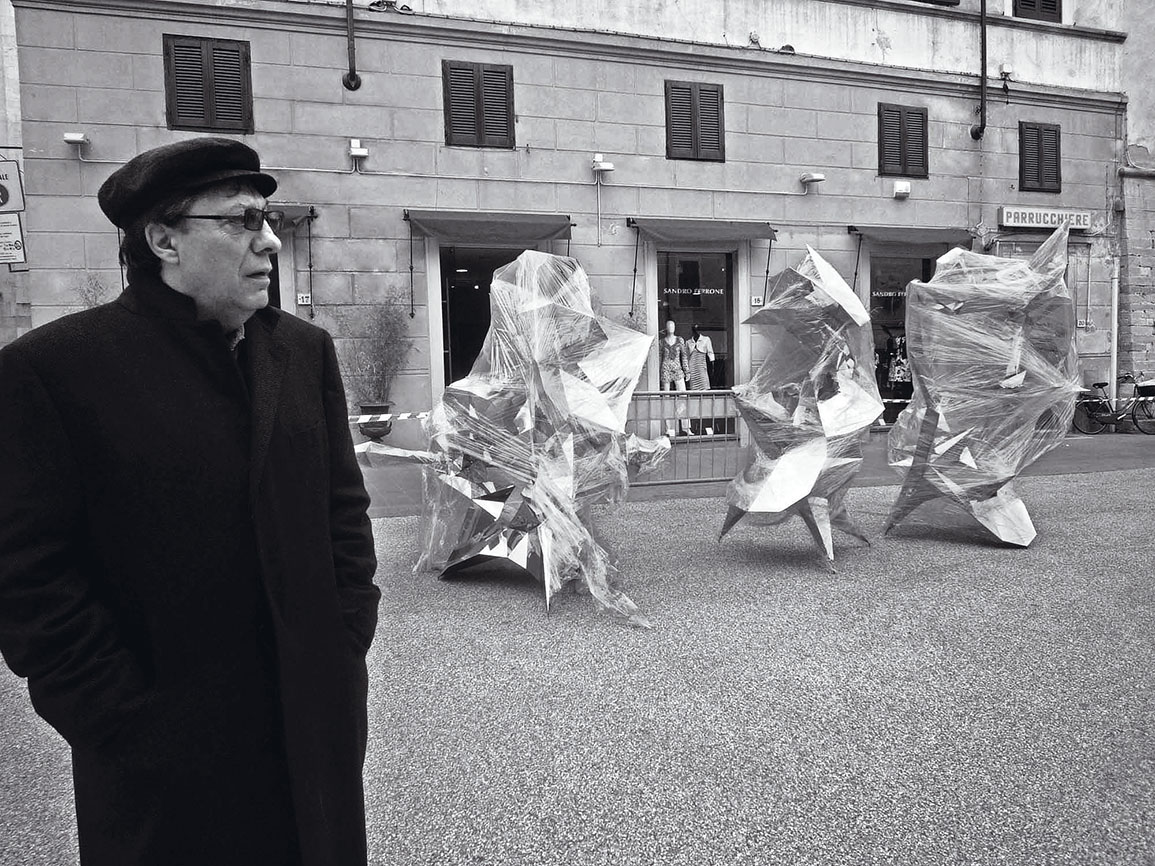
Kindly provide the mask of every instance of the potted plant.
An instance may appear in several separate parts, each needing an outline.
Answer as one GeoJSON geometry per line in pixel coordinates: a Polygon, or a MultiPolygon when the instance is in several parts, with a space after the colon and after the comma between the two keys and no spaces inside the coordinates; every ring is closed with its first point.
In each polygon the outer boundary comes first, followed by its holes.
{"type": "MultiPolygon", "coordinates": [[[[357,320],[354,337],[346,341],[343,356],[343,369],[347,395],[351,403],[358,406],[363,415],[387,414],[391,408],[390,397],[391,386],[412,346],[412,339],[409,334],[407,302],[398,297],[392,297],[380,304],[366,308],[365,315],[357,320]]],[[[376,440],[388,435],[392,428],[391,420],[361,423],[358,430],[367,437],[376,440]]]]}

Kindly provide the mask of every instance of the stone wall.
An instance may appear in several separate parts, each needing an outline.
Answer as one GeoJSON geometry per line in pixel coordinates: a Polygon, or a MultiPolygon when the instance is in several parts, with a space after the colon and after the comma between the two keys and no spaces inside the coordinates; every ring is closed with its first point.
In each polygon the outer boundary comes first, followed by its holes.
{"type": "MultiPolygon", "coordinates": [[[[359,16],[358,68],[364,82],[357,92],[341,87],[347,56],[341,4],[294,4],[295,16],[270,16],[268,0],[240,6],[205,3],[205,15],[192,14],[186,2],[168,16],[163,3],[142,4],[136,14],[103,14],[68,3],[17,1],[30,211],[28,217],[34,324],[77,307],[76,287],[90,276],[119,289],[115,234],[96,206],[95,191],[113,169],[141,150],[189,135],[166,129],[161,45],[164,32],[249,40],[251,45],[256,133],[246,137],[281,181],[278,202],[315,206],[310,269],[304,224],[287,235],[295,292],[312,291],[313,309],[297,311],[332,331],[339,342],[359,339],[366,309],[388,298],[409,298],[411,260],[416,314],[409,324],[415,347],[393,398],[399,409],[428,408],[438,334],[439,289],[427,279],[425,241],[417,237],[412,260],[405,208],[570,214],[573,239],[553,246],[580,259],[610,314],[624,315],[634,289],[634,232],[625,225],[632,215],[770,221],[782,231],[771,253],[771,271],[792,264],[811,243],[849,277],[859,262],[852,224],[963,228],[997,226],[997,208],[1007,203],[1092,209],[1101,228],[1112,218],[1105,208],[1117,154],[1119,103],[1112,95],[1017,85],[991,95],[986,136],[977,143],[969,134],[978,100],[973,85],[956,75],[703,45],[417,16],[359,16]],[[449,147],[444,144],[441,59],[507,63],[514,67],[517,148],[509,150],[449,147]],[[725,87],[726,163],[674,161],[665,159],[664,82],[667,78],[717,82],[725,87]],[[912,180],[909,200],[894,199],[893,179],[877,176],[877,106],[880,101],[925,106],[929,114],[930,178],[912,180]],[[1018,121],[1060,122],[1064,134],[1062,195],[1018,192],[1018,121]],[[600,226],[590,160],[599,151],[617,165],[601,190],[600,226]],[[349,138],[359,138],[371,153],[356,174],[348,155],[349,138]],[[802,171],[824,172],[828,181],[805,197],[798,179],[802,171]],[[83,161],[61,137],[69,129],[88,133],[83,161]]],[[[741,245],[746,278],[738,287],[741,319],[764,279],[766,244],[741,245]]],[[[644,286],[653,251],[644,246],[639,265],[644,286]]],[[[869,267],[863,260],[858,289],[867,293],[869,267]]],[[[657,301],[649,294],[642,297],[652,323],[657,301]]]]}

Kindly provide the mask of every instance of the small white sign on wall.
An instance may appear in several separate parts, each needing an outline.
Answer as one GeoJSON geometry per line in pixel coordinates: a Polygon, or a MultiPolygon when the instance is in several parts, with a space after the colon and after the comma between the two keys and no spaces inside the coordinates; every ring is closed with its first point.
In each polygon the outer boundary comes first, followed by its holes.
{"type": "Polygon", "coordinates": [[[0,263],[19,264],[26,262],[26,253],[22,231],[18,214],[13,213],[9,214],[0,214],[0,263]]]}

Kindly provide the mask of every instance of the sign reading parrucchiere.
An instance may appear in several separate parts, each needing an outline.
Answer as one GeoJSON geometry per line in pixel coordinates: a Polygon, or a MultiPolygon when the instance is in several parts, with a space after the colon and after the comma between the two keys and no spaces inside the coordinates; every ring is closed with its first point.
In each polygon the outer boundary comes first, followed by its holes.
{"type": "Polygon", "coordinates": [[[1042,207],[1002,206],[999,210],[999,225],[1008,228],[1023,228],[1052,229],[1058,227],[1064,219],[1069,220],[1071,230],[1087,230],[1091,228],[1092,211],[1086,210],[1042,207]]]}

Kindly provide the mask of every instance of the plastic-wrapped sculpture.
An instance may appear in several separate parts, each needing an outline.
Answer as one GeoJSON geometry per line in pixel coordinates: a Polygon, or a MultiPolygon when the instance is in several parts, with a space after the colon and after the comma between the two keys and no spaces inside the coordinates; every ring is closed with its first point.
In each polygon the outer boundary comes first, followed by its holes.
{"type": "Polygon", "coordinates": [[[1037,534],[1025,506],[1013,490],[1012,480],[1027,466],[1061,442],[1070,427],[1079,386],[1072,300],[1064,281],[1068,231],[1066,223],[1041,246],[1029,262],[953,249],[940,258],[931,282],[912,281],[907,288],[907,347],[915,393],[889,435],[889,462],[895,468],[907,467],[904,485],[888,517],[887,532],[924,504],[940,498],[956,505],[1003,542],[1027,547],[1037,534]]]}
{"type": "Polygon", "coordinates": [[[856,295],[829,263],[808,246],[808,253],[796,267],[777,274],[768,287],[763,308],[746,321],[765,333],[769,349],[763,364],[747,384],[734,389],[737,406],[753,438],[753,460],[729,485],[727,495],[729,507],[720,538],[747,514],[755,515],[758,523],[778,524],[795,514],[802,518],[833,569],[832,526],[867,542],[867,538],[846,512],[844,497],[861,463],[862,449],[872,424],[883,412],[872,364],[873,350],[868,313],[856,295]]]}
{"type": "MultiPolygon", "coordinates": [[[[574,259],[528,251],[494,274],[491,289],[491,325],[470,375],[449,385],[427,421],[431,450],[408,455],[424,464],[425,504],[419,565],[448,574],[487,560],[508,559],[544,583],[547,612],[552,596],[567,582],[580,580],[598,602],[639,625],[649,625],[632,600],[612,586],[614,570],[606,551],[594,540],[586,521],[588,505],[624,499],[631,475],[654,466],[671,448],[668,438],[651,441],[624,432],[628,408],[654,339],[594,314],[586,275],[574,259]]],[[[359,445],[368,454],[398,454],[394,448],[359,445]]]]}

